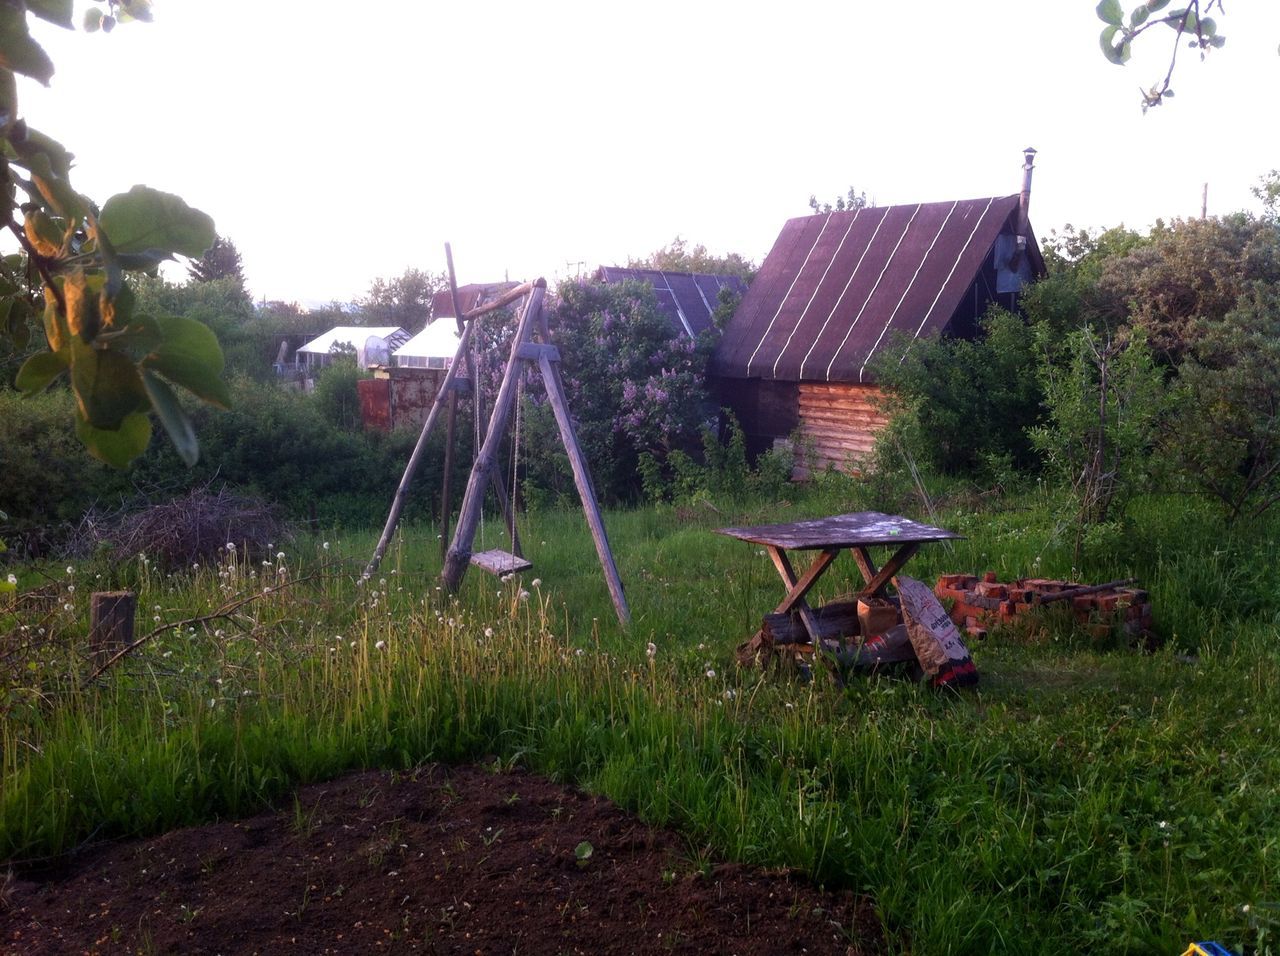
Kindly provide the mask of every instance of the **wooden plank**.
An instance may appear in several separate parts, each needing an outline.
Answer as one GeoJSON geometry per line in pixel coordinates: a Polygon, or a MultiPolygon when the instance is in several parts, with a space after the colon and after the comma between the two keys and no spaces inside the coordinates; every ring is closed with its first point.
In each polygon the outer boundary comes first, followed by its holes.
{"type": "Polygon", "coordinates": [[[493,549],[482,552],[475,553],[470,556],[469,563],[499,577],[504,577],[511,574],[530,570],[533,566],[531,562],[522,557],[500,549],[493,549]]]}
{"type": "Polygon", "coordinates": [[[920,547],[920,543],[912,542],[900,548],[873,577],[859,593],[859,597],[878,597],[882,596],[884,589],[891,580],[920,547]]]}
{"type": "Polygon", "coordinates": [[[562,359],[557,346],[538,343],[529,342],[522,345],[519,350],[520,358],[529,361],[537,362],[545,355],[551,362],[558,362],[562,359]]]}
{"type": "Polygon", "coordinates": [[[90,600],[90,630],[89,641],[94,667],[101,668],[114,652],[133,642],[136,610],[136,593],[128,591],[94,592],[90,600]]]}
{"type": "MultiPolygon", "coordinates": [[[[545,280],[539,279],[530,294],[513,338],[511,352],[481,449],[477,454],[464,496],[453,541],[449,547],[441,574],[442,584],[449,593],[456,593],[468,566],[472,546],[481,515],[485,486],[490,482],[500,443],[515,401],[520,359],[518,355],[519,346],[528,340],[531,324],[540,312],[545,291],[545,280]]],[[[465,329],[470,332],[473,326],[470,322],[465,329]]]]}
{"type": "Polygon", "coordinates": [[[952,532],[903,517],[874,511],[864,511],[793,522],[717,529],[717,533],[763,545],[792,550],[813,550],[878,545],[900,546],[905,543],[956,539],[962,537],[952,532]]]}
{"type": "MultiPolygon", "coordinates": [[[[469,321],[506,306],[526,295],[531,293],[536,284],[526,282],[510,290],[492,302],[477,307],[461,315],[461,319],[469,321]]],[[[455,300],[455,315],[459,314],[458,307],[455,300]]]]}
{"type": "MultiPolygon", "coordinates": [[[[559,363],[553,363],[545,354],[538,359],[547,393],[570,463],[576,487],[578,491],[617,616],[624,627],[630,623],[630,614],[621,579],[614,560],[592,482],[588,465],[575,434],[559,372],[559,363]]],[[[541,328],[546,329],[544,316],[541,328]]]]}
{"type": "MultiPolygon", "coordinates": [[[[830,603],[810,609],[819,640],[836,640],[859,635],[859,626],[856,601],[830,603]]],[[[811,635],[803,622],[795,612],[766,614],[762,621],[762,628],[774,645],[782,645],[811,642],[811,635]]]]}

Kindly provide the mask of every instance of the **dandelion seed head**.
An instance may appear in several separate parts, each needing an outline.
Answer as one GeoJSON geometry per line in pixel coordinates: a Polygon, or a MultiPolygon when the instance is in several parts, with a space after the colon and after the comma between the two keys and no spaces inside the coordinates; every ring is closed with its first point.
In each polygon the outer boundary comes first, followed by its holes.
{"type": "Polygon", "coordinates": [[[74,574],[74,567],[69,564],[66,568],[66,574],[70,575],[74,574]]]}
{"type": "Polygon", "coordinates": [[[329,550],[330,548],[330,542],[326,541],[322,544],[323,551],[324,550],[329,550]]]}
{"type": "Polygon", "coordinates": [[[8,584],[12,586],[16,586],[18,582],[16,575],[12,573],[9,573],[7,578],[8,584]]]}
{"type": "Polygon", "coordinates": [[[657,647],[655,643],[649,642],[646,648],[646,654],[648,658],[652,660],[656,657],[657,647]]]}
{"type": "Polygon", "coordinates": [[[385,640],[380,640],[375,643],[375,648],[380,651],[384,650],[387,646],[385,640]]]}

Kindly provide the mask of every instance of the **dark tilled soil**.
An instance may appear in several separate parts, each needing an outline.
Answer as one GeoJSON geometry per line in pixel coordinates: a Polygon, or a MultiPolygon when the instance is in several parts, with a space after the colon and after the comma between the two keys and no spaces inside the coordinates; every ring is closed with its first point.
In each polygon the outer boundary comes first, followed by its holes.
{"type": "Polygon", "coordinates": [[[880,927],[867,901],[847,893],[826,893],[789,874],[704,862],[676,835],[645,826],[604,799],[590,797],[529,774],[434,766],[410,774],[362,773],[302,789],[284,810],[244,820],[179,830],[151,840],[116,843],[81,855],[61,873],[12,881],[0,901],[0,949],[7,953],[341,953],[400,952],[489,954],[782,953],[874,953],[882,951],[880,927]],[[581,862],[575,849],[585,842],[592,850],[581,862]]]}

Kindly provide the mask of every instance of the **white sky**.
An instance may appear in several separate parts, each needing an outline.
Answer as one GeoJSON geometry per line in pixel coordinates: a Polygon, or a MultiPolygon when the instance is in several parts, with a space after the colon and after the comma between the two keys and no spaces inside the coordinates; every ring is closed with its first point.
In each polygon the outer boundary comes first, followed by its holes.
{"type": "Polygon", "coordinates": [[[786,218],[806,214],[809,194],[829,200],[855,186],[881,205],[1018,192],[1024,146],[1039,149],[1030,216],[1041,237],[1064,224],[1147,226],[1158,217],[1197,216],[1206,180],[1211,214],[1258,206],[1248,188],[1280,161],[1275,95],[1280,89],[1280,2],[1233,2],[1219,22],[1228,44],[1200,63],[1194,51],[1181,50],[1173,101],[1143,117],[1138,92],[1164,75],[1172,33],[1155,30],[1125,69],[1108,64],[1099,53],[1094,0],[918,0],[911,4],[657,0],[634,4],[295,0],[155,0],[155,24],[128,24],[105,37],[36,26],[58,69],[49,91],[24,83],[19,98],[28,123],[56,137],[77,155],[76,187],[99,201],[138,182],[177,193],[209,214],[240,250],[253,295],[314,305],[362,296],[374,278],[444,267],[443,242],[452,241],[459,283],[548,276],[647,254],[677,236],[762,261],[786,218]]]}

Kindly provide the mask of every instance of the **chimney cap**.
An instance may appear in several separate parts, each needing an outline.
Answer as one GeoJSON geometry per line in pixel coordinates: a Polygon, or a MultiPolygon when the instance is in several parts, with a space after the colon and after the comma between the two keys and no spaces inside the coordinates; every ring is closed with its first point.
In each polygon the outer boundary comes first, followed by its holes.
{"type": "Polygon", "coordinates": [[[1028,147],[1023,150],[1024,156],[1028,162],[1032,162],[1038,151],[1033,147],[1028,147]]]}

